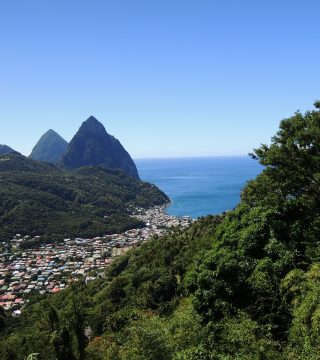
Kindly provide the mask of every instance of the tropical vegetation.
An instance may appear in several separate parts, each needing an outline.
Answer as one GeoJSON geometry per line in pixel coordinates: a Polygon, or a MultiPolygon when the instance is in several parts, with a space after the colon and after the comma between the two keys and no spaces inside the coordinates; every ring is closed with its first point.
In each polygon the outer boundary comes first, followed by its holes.
{"type": "Polygon", "coordinates": [[[222,215],[202,218],[185,230],[175,229],[163,237],[152,240],[115,261],[103,277],[87,285],[79,283],[56,295],[37,299],[25,308],[21,317],[13,318],[6,314],[1,314],[0,321],[1,331],[0,352],[1,359],[22,359],[32,353],[39,353],[39,359],[140,360],[256,360],[313,360],[320,359],[320,242],[320,103],[316,102],[316,109],[303,114],[299,112],[281,122],[279,130],[269,146],[263,145],[250,155],[263,165],[264,169],[258,177],[248,183],[242,193],[240,204],[233,210],[222,215]]]}
{"type": "MultiPolygon", "coordinates": [[[[145,183],[135,179],[119,170],[111,170],[95,167],[86,167],[72,171],[65,171],[47,163],[35,161],[16,154],[10,154],[0,157],[0,241],[10,240],[16,234],[35,236],[42,236],[41,241],[60,241],[65,238],[76,237],[91,237],[106,234],[122,232],[128,229],[142,227],[143,223],[132,216],[135,208],[147,208],[157,205],[164,205],[168,200],[167,196],[152,184],[145,183]]],[[[34,242],[26,242],[26,246],[32,245],[34,242]]]]}

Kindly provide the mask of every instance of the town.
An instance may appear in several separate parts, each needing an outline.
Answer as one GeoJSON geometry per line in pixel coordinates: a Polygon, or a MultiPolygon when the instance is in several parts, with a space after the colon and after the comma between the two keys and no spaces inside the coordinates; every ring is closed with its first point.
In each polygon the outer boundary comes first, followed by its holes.
{"type": "MultiPolygon", "coordinates": [[[[55,293],[64,289],[73,282],[83,278],[86,283],[93,280],[98,276],[102,276],[106,267],[117,257],[123,254],[131,248],[137,246],[155,236],[161,236],[171,228],[178,227],[186,228],[193,220],[187,217],[178,218],[165,213],[165,206],[160,206],[145,210],[136,208],[134,216],[144,222],[146,226],[140,229],[132,229],[120,234],[107,235],[90,239],[77,238],[73,239],[65,239],[56,244],[44,244],[32,249],[21,249],[19,245],[31,237],[27,235],[16,234],[10,242],[11,251],[0,252],[0,305],[7,311],[11,311],[14,316],[19,316],[30,296],[37,293],[42,294],[55,293]]],[[[6,242],[1,244],[5,246],[6,242]]]]}

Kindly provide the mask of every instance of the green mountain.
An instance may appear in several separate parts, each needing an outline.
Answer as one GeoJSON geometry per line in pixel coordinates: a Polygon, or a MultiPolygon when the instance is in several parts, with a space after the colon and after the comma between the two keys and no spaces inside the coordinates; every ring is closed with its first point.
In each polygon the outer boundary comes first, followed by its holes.
{"type": "Polygon", "coordinates": [[[169,199],[153,185],[139,181],[118,170],[111,170],[95,167],[82,168],[72,171],[65,171],[45,162],[38,162],[19,155],[10,154],[0,158],[0,241],[10,240],[15,233],[34,235],[44,235],[47,240],[61,239],[73,236],[97,236],[106,233],[119,232],[134,227],[143,225],[133,217],[128,209],[132,206],[147,207],[166,203],[169,199]]]}
{"type": "Polygon", "coordinates": [[[68,148],[68,143],[57,133],[53,130],[49,129],[45,134],[43,134],[33,149],[29,157],[34,160],[43,161],[55,164],[62,156],[68,148]]]}
{"type": "Polygon", "coordinates": [[[8,146],[6,145],[0,145],[0,155],[5,155],[11,153],[17,153],[17,152],[8,146]]]}
{"type": "Polygon", "coordinates": [[[104,277],[89,284],[78,283],[55,295],[36,299],[28,305],[19,319],[0,313],[0,359],[22,359],[32,352],[40,353],[39,359],[132,360],[315,360],[320,358],[319,342],[320,310],[320,209],[319,205],[320,193],[320,101],[316,110],[302,114],[298,112],[292,117],[282,121],[279,129],[270,146],[263,145],[251,154],[266,168],[257,178],[249,182],[242,193],[240,204],[233,210],[219,217],[202,218],[185,230],[176,229],[166,236],[154,239],[121,257],[108,268],[104,277]]]}
{"type": "Polygon", "coordinates": [[[132,159],[128,153],[123,147],[117,139],[107,133],[103,125],[94,117],[90,116],[82,125],[70,143],[68,149],[59,163],[59,166],[66,169],[75,169],[84,166],[98,166],[113,169],[120,169],[137,179],[139,179],[138,171],[132,159]]]}

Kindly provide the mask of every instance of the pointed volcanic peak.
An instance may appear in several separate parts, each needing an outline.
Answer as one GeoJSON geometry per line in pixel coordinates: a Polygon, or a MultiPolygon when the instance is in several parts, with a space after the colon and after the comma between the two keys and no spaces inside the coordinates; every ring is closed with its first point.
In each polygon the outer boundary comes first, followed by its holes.
{"type": "Polygon", "coordinates": [[[10,147],[6,145],[1,145],[0,143],[0,155],[5,155],[11,153],[19,154],[18,152],[14,150],[10,147]]]}
{"type": "Polygon", "coordinates": [[[58,161],[66,151],[68,147],[68,142],[65,140],[57,133],[51,129],[41,136],[41,137],[33,149],[29,157],[34,160],[43,161],[51,163],[57,163],[58,161]]]}
{"type": "Polygon", "coordinates": [[[90,116],[86,121],[82,123],[81,127],[71,141],[68,148],[67,152],[63,155],[59,165],[66,169],[74,169],[86,166],[98,166],[111,169],[119,169],[132,176],[137,179],[139,179],[138,171],[131,157],[118,140],[112,136],[108,134],[104,127],[94,116],[90,116]]]}

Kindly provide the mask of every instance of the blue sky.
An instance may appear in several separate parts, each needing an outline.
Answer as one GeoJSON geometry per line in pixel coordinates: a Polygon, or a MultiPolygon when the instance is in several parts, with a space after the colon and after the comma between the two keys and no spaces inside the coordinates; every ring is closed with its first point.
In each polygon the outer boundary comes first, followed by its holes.
{"type": "Polygon", "coordinates": [[[38,139],[48,128],[53,128],[67,140],[71,138],[83,121],[92,113],[106,126],[108,132],[116,136],[134,157],[156,157],[230,155],[244,155],[262,143],[268,143],[275,132],[281,119],[291,115],[298,109],[302,111],[312,108],[314,100],[320,97],[320,73],[319,24],[320,2],[316,1],[176,0],[111,0],[12,0],[0,2],[0,144],[6,143],[27,156],[38,139]]]}

